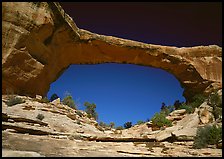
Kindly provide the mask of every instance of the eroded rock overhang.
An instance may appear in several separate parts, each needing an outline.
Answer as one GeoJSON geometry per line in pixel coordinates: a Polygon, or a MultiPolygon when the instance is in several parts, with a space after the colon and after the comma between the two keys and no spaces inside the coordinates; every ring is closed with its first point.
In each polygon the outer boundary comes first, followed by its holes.
{"type": "Polygon", "coordinates": [[[147,44],[140,42],[118,38],[111,36],[106,36],[97,34],[78,28],[72,18],[67,15],[58,3],[52,2],[3,2],[2,5],[2,70],[2,90],[3,94],[10,90],[17,94],[33,96],[37,94],[45,96],[50,88],[51,83],[58,79],[62,72],[72,64],[89,64],[112,63],[126,63],[160,68],[167,71],[175,76],[179,81],[184,90],[184,96],[189,101],[194,95],[199,93],[208,94],[215,89],[222,89],[222,48],[216,45],[189,47],[181,47],[181,48],[166,46],[147,44]]]}

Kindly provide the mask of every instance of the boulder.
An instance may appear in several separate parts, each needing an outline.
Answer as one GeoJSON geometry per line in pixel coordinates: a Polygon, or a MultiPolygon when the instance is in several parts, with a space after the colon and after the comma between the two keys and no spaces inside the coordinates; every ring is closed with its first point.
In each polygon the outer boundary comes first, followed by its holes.
{"type": "Polygon", "coordinates": [[[193,141],[195,136],[196,136],[197,130],[197,128],[182,128],[184,129],[177,130],[172,132],[171,134],[176,137],[175,138],[175,139],[181,141],[193,141]]]}
{"type": "Polygon", "coordinates": [[[178,121],[176,125],[183,128],[197,128],[199,124],[200,120],[199,122],[199,117],[197,113],[192,113],[194,114],[189,114],[182,119],[183,120],[178,121]]]}
{"type": "Polygon", "coordinates": [[[206,104],[208,103],[204,102],[199,108],[198,112],[200,121],[202,124],[206,124],[212,122],[216,121],[215,120],[213,113],[212,114],[213,108],[210,106],[206,104]]]}
{"type": "Polygon", "coordinates": [[[172,136],[171,132],[172,134],[172,132],[177,130],[181,128],[177,126],[171,126],[173,127],[169,127],[164,130],[158,132],[160,133],[155,134],[155,137],[157,141],[163,141],[172,136]]]}
{"type": "Polygon", "coordinates": [[[40,154],[36,152],[28,151],[21,151],[11,150],[3,149],[2,152],[2,157],[45,157],[45,156],[40,154]]]}
{"type": "Polygon", "coordinates": [[[52,104],[56,105],[60,104],[60,98],[58,98],[56,99],[51,102],[52,104]]]}
{"type": "Polygon", "coordinates": [[[170,113],[169,116],[177,116],[184,115],[186,113],[186,109],[178,109],[180,110],[175,110],[170,113]]]}
{"type": "Polygon", "coordinates": [[[36,99],[41,100],[42,98],[42,96],[40,95],[36,95],[36,99]]]}

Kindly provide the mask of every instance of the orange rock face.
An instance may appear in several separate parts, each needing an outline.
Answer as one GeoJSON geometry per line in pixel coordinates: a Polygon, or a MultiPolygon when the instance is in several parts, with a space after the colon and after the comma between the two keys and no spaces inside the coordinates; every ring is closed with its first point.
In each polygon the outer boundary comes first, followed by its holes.
{"type": "Polygon", "coordinates": [[[222,48],[216,45],[189,47],[184,47],[180,48],[148,44],[114,37],[95,34],[78,28],[70,17],[64,11],[58,3],[50,2],[2,2],[2,90],[3,94],[12,89],[16,94],[34,96],[37,94],[42,95],[46,95],[49,89],[51,83],[58,79],[61,73],[72,64],[95,64],[112,62],[115,63],[126,63],[160,68],[169,72],[175,76],[179,81],[181,85],[185,90],[183,94],[188,101],[194,95],[200,93],[207,94],[215,89],[222,89],[222,48]]]}

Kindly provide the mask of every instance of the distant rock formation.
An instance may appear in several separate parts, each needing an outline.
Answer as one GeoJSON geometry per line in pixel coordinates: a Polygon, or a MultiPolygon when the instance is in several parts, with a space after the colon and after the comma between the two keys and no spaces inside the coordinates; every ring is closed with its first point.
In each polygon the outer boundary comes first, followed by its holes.
{"type": "Polygon", "coordinates": [[[191,99],[193,95],[200,93],[207,94],[213,90],[222,88],[222,48],[215,45],[177,48],[173,47],[148,44],[109,36],[100,35],[78,28],[71,18],[64,11],[58,3],[52,2],[3,2],[2,7],[2,93],[6,93],[8,89],[12,89],[16,93],[22,95],[27,95],[35,97],[36,94],[45,96],[49,89],[51,83],[58,79],[63,71],[72,64],[86,64],[115,63],[126,63],[160,68],[169,72],[175,76],[179,81],[181,85],[185,90],[183,94],[187,100],[191,99]]]}

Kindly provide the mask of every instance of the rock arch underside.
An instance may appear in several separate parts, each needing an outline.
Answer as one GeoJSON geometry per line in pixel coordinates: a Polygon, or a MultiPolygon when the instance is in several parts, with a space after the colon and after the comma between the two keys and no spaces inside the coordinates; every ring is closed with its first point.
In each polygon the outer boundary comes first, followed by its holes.
{"type": "Polygon", "coordinates": [[[109,36],[100,35],[78,28],[72,18],[67,15],[59,4],[54,2],[2,2],[2,91],[4,95],[9,90],[13,90],[14,93],[22,95],[34,96],[38,94],[43,96],[47,94],[51,83],[55,81],[67,67],[72,64],[89,64],[112,63],[124,63],[148,66],[162,69],[167,71],[174,75],[179,81],[184,90],[183,96],[189,101],[194,95],[199,93],[208,94],[215,89],[222,89],[222,48],[216,45],[189,47],[181,47],[181,48],[166,46],[147,44],[140,42],[109,36]]]}

